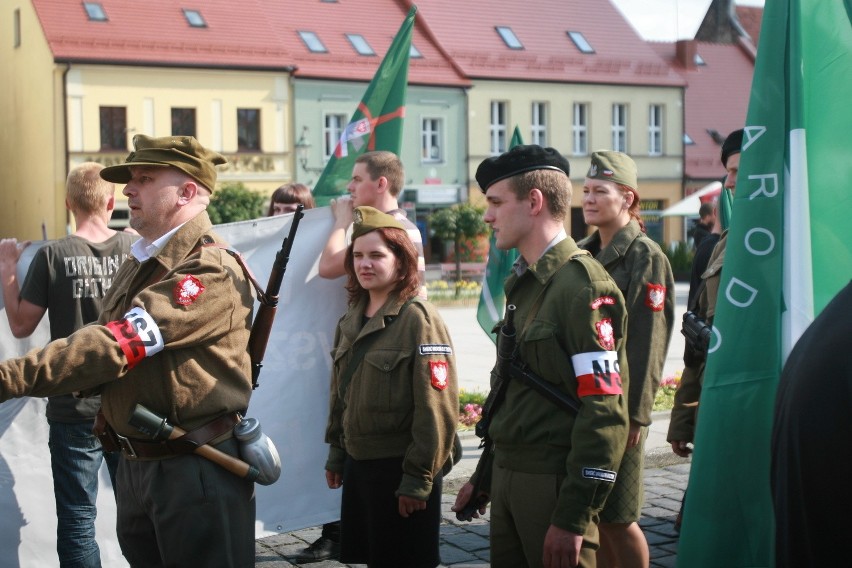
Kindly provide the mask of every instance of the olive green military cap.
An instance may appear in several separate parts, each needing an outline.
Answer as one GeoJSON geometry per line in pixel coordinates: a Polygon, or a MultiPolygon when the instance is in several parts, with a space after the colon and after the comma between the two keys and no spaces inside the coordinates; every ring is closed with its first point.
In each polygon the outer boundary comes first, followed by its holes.
{"type": "Polygon", "coordinates": [[[626,154],[615,151],[597,151],[592,153],[591,158],[591,165],[586,175],[587,178],[609,181],[627,186],[633,190],[638,192],[638,177],[636,163],[626,154]]]}
{"type": "Polygon", "coordinates": [[[215,166],[227,163],[226,159],[216,152],[206,149],[192,136],[172,136],[155,138],[140,134],[133,137],[134,151],[129,154],[124,164],[106,167],[99,174],[105,180],[116,183],[127,183],[131,180],[130,166],[153,166],[157,167],[170,166],[178,168],[212,192],[215,187],[217,176],[215,166]]]}
{"type": "Polygon", "coordinates": [[[360,206],[353,209],[353,225],[352,240],[353,240],[371,231],[381,228],[393,228],[405,230],[405,228],[400,221],[395,218],[372,207],[366,206],[360,206]]]}
{"type": "Polygon", "coordinates": [[[504,179],[530,171],[546,169],[564,172],[565,176],[570,176],[570,166],[568,160],[553,148],[536,145],[519,145],[498,156],[487,158],[478,166],[475,177],[483,193],[493,184],[504,179]]]}

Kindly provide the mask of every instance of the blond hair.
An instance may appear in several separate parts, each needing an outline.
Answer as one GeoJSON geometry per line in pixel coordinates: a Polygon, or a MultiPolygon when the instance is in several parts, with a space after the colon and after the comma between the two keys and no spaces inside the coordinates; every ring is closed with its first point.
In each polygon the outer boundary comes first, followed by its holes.
{"type": "Polygon", "coordinates": [[[105,166],[94,162],[85,162],[75,167],[69,172],[66,182],[66,194],[71,211],[90,215],[105,211],[108,201],[115,193],[115,184],[100,178],[100,172],[105,166]]]}

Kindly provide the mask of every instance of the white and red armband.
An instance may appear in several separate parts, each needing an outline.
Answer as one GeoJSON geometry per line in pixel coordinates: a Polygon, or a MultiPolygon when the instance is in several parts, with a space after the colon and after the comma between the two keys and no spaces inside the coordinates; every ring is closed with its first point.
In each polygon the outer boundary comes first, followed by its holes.
{"type": "Polygon", "coordinates": [[[593,395],[614,395],[623,394],[617,351],[596,351],[592,352],[582,353],[572,356],[572,361],[578,383],[578,396],[583,397],[593,395]]]}
{"type": "Polygon", "coordinates": [[[105,325],[112,333],[126,357],[129,370],[137,365],[143,358],[152,356],[164,349],[164,341],[158,326],[151,316],[143,308],[135,307],[124,315],[123,319],[109,322],[105,325]]]}

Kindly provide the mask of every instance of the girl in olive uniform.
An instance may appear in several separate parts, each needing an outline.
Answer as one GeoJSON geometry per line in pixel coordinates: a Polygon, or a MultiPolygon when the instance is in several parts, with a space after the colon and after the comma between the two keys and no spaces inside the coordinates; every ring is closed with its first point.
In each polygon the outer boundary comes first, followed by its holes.
{"type": "Polygon", "coordinates": [[[350,308],[338,323],[334,341],[330,412],[326,436],[330,448],[325,475],[329,488],[343,487],[341,514],[341,561],[345,563],[365,563],[372,567],[433,567],[439,564],[439,529],[441,517],[442,469],[450,463],[458,417],[458,394],[455,362],[448,330],[434,306],[416,298],[420,285],[417,268],[417,253],[400,221],[371,207],[357,207],[354,212],[353,240],[345,255],[350,308]]]}
{"type": "Polygon", "coordinates": [[[638,524],[641,513],[643,491],[644,443],[656,393],[660,383],[674,321],[674,281],[669,261],[658,245],[646,235],[640,216],[636,165],[628,155],[613,151],[600,151],[592,154],[592,162],[584,183],[583,212],[586,223],[598,228],[591,236],[579,242],[579,246],[591,252],[612,276],[624,296],[628,314],[626,347],[630,378],[628,398],[630,425],[627,447],[612,491],[600,516],[601,549],[598,554],[599,566],[647,567],[649,563],[649,547],[638,524]]]}

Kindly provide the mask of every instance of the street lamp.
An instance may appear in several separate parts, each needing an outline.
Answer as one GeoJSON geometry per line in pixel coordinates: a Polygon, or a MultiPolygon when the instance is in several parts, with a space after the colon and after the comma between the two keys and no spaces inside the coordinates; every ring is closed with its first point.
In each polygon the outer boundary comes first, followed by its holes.
{"type": "Polygon", "coordinates": [[[303,126],[301,136],[295,144],[296,154],[298,160],[303,170],[309,173],[318,173],[323,171],[325,167],[314,168],[316,167],[308,167],[308,162],[311,144],[308,138],[309,131],[307,126],[303,126]]]}

